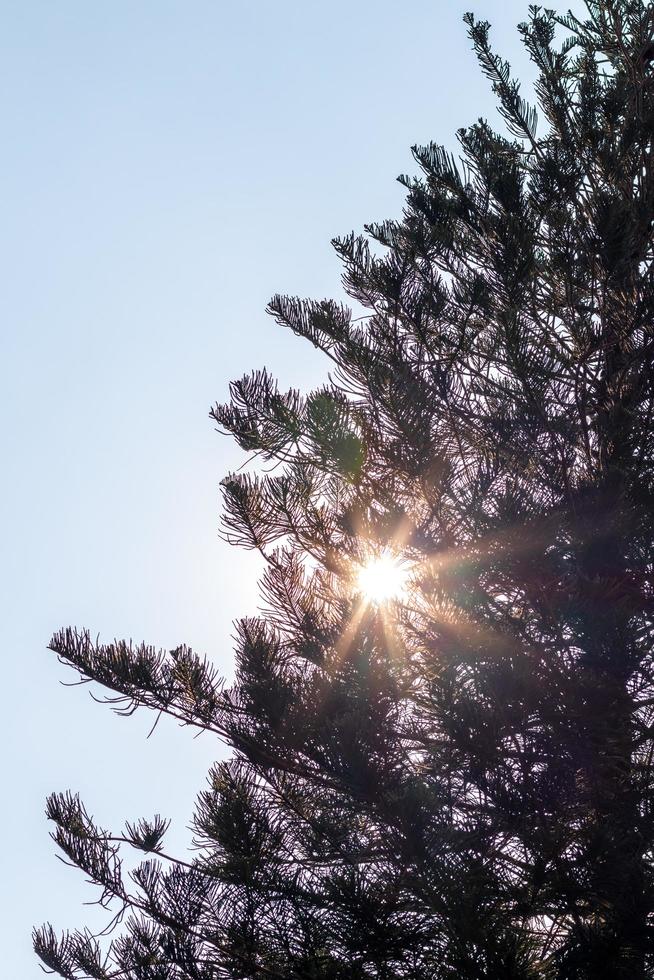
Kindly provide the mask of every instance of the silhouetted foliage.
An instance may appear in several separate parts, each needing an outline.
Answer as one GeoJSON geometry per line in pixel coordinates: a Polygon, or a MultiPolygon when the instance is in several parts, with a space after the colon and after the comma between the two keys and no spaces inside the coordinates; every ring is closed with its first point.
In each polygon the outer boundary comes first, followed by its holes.
{"type": "Polygon", "coordinates": [[[231,385],[231,402],[210,414],[244,449],[271,463],[261,475],[232,475],[223,482],[227,539],[263,555],[266,614],[238,624],[236,683],[222,687],[209,663],[183,647],[168,653],[122,643],[98,645],[86,631],[63,630],[50,645],[64,662],[113,691],[122,711],[145,705],[224,738],[234,749],[231,761],[216,765],[197,804],[195,830],[200,850],[185,862],[165,855],[161,817],[114,836],[96,826],[77,797],[57,794],[47,804],[59,847],[127,918],[108,949],[86,932],[57,939],[49,928],[37,932],[36,947],[44,963],[62,976],[148,980],[266,978],[312,980],[654,978],[654,666],[654,421],[654,13],[640,0],[589,0],[586,20],[533,7],[520,31],[537,71],[538,112],[524,101],[507,65],[489,47],[488,24],[465,16],[475,49],[500,103],[504,136],[482,120],[459,133],[460,160],[436,145],[413,148],[423,176],[399,178],[408,191],[403,216],[334,242],[355,307],[275,296],[269,308],[276,320],[324,351],[334,368],[329,384],[310,395],[281,391],[264,370],[231,385]],[[399,556],[411,573],[406,593],[384,604],[367,603],[356,588],[356,569],[380,550],[399,556]],[[152,854],[127,877],[121,870],[120,842],[152,854]]]}

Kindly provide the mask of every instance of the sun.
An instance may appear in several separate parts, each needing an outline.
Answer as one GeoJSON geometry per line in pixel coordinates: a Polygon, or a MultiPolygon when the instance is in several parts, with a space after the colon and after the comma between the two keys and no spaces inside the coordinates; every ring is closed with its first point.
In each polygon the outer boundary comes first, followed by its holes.
{"type": "Polygon", "coordinates": [[[388,553],[382,553],[371,558],[359,568],[356,579],[358,589],[366,600],[377,605],[400,598],[405,588],[407,576],[407,571],[398,558],[388,553]]]}

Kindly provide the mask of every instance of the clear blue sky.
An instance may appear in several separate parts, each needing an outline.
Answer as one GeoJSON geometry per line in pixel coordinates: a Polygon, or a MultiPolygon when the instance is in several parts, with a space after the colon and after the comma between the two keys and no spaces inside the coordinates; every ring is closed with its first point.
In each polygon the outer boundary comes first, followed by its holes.
{"type": "MultiPolygon", "coordinates": [[[[220,745],[163,722],[149,741],[145,739],[153,719],[142,713],[124,721],[92,702],[87,689],[59,685],[74,678],[44,649],[52,632],[61,625],[87,626],[103,638],[128,637],[170,647],[184,642],[211,655],[228,676],[231,669],[231,623],[256,608],[256,561],[218,541],[219,481],[243,456],[207,420],[210,403],[225,399],[229,380],[266,364],[286,385],[313,386],[327,368],[306,344],[276,327],[263,313],[267,298],[276,291],[319,297],[340,295],[339,268],[329,238],[399,213],[403,199],[396,174],[415,171],[408,147],[433,139],[453,145],[454,130],[481,115],[496,119],[488,84],[477,68],[460,17],[473,0],[236,0],[3,1],[0,34],[2,340],[2,512],[4,516],[1,624],[4,686],[1,927],[4,976],[26,980],[42,975],[30,949],[30,928],[50,918],[58,929],[105,921],[82,903],[98,897],[79,874],[57,862],[43,813],[44,798],[52,789],[78,789],[101,824],[119,830],[125,820],[160,812],[174,818],[168,849],[185,846],[193,800],[220,745]]],[[[520,67],[526,64],[513,26],[527,14],[527,0],[491,0],[473,8],[493,22],[496,46],[520,67]]]]}

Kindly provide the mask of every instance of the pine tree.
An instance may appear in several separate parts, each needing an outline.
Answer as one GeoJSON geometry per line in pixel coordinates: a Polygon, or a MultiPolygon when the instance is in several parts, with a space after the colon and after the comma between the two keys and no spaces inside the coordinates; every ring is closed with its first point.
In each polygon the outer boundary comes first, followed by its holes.
{"type": "Polygon", "coordinates": [[[86,930],[57,939],[49,926],[36,933],[36,949],[44,963],[65,978],[351,980],[654,978],[654,565],[654,12],[640,0],[588,0],[585,20],[531,6],[529,21],[518,28],[537,71],[537,110],[524,100],[508,66],[489,45],[489,24],[465,17],[482,68],[491,81],[503,120],[501,134],[483,120],[459,132],[460,158],[435,145],[413,148],[422,176],[400,178],[408,193],[403,217],[335,241],[353,311],[336,302],[274,297],[269,309],[277,321],[321,349],[334,366],[328,384],[308,395],[281,391],[265,370],[232,384],[231,402],[211,415],[245,450],[269,464],[260,475],[232,475],[224,481],[226,535],[233,544],[261,552],[266,614],[239,623],[234,686],[222,686],[210,663],[183,647],[168,652],[121,642],[99,646],[87,632],[65,629],[50,644],[64,663],[108,688],[125,711],[144,705],[223,738],[234,748],[231,761],[216,765],[197,804],[195,830],[200,850],[186,861],[165,856],[161,818],[111,834],[96,825],[77,796],[58,793],[47,802],[56,843],[126,918],[107,949],[86,930]],[[356,572],[376,558],[407,574],[403,590],[384,601],[370,601],[356,572]],[[119,848],[130,844],[149,855],[129,876],[122,873],[119,848]]]}

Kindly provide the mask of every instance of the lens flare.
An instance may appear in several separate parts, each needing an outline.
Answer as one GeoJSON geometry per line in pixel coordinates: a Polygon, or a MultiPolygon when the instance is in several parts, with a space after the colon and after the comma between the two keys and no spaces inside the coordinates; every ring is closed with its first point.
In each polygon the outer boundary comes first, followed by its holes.
{"type": "Polygon", "coordinates": [[[397,558],[387,553],[383,553],[373,557],[359,568],[357,575],[357,587],[367,601],[378,605],[387,602],[399,599],[404,591],[407,577],[407,570],[397,558]]]}

